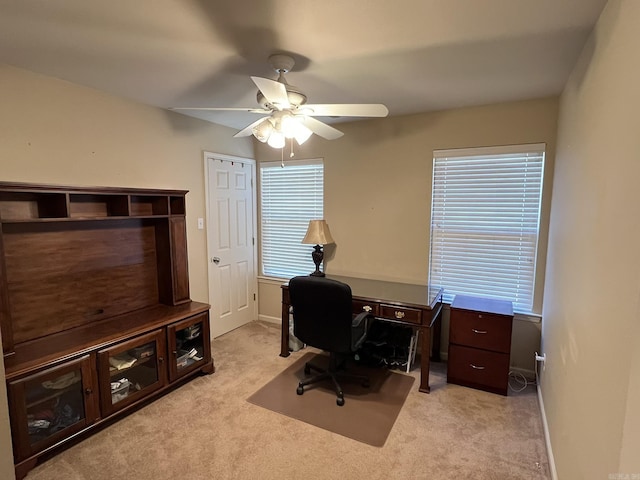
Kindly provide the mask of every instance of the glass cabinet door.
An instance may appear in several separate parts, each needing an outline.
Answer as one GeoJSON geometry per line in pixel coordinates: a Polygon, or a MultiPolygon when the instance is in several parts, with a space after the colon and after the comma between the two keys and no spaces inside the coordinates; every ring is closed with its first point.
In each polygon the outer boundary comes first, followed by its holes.
{"type": "Polygon", "coordinates": [[[84,428],[98,418],[97,400],[94,392],[90,356],[86,355],[78,359],[25,378],[11,382],[9,386],[9,391],[12,414],[12,427],[17,460],[25,458],[84,428]]]}
{"type": "Polygon", "coordinates": [[[163,331],[157,331],[151,333],[98,352],[99,376],[101,389],[101,406],[105,415],[112,413],[132,403],[148,394],[166,385],[166,368],[164,364],[165,345],[163,331]]]}
{"type": "Polygon", "coordinates": [[[170,380],[172,381],[200,367],[209,361],[211,357],[209,325],[206,314],[202,314],[182,321],[168,327],[168,331],[169,351],[172,355],[169,368],[170,376],[170,380]]]}

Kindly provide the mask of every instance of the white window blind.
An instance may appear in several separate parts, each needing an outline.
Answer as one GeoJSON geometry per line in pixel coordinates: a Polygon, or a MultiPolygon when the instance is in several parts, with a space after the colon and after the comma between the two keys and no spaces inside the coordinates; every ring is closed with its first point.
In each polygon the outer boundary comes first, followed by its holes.
{"type": "Polygon", "coordinates": [[[261,183],[261,247],[262,271],[263,275],[285,278],[311,273],[315,268],[311,255],[314,246],[300,244],[307,230],[310,219],[323,219],[323,163],[321,159],[300,161],[288,161],[283,168],[280,162],[262,162],[260,167],[261,183]]]}
{"type": "Polygon", "coordinates": [[[501,147],[434,151],[431,225],[430,284],[444,286],[446,301],[451,301],[455,294],[465,294],[512,301],[516,312],[532,313],[545,149],[544,144],[501,147]]]}

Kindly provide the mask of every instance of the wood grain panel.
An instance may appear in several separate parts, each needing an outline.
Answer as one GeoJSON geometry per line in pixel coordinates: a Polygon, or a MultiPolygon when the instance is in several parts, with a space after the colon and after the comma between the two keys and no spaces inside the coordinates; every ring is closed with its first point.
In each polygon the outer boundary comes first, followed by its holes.
{"type": "Polygon", "coordinates": [[[508,384],[509,354],[494,352],[451,344],[449,348],[448,373],[447,382],[454,383],[496,393],[507,395],[508,384]]]}
{"type": "Polygon", "coordinates": [[[461,310],[455,308],[451,308],[450,321],[450,342],[455,344],[467,346],[505,353],[510,353],[512,330],[512,317],[499,315],[461,310]]]}
{"type": "Polygon", "coordinates": [[[2,233],[2,224],[0,224],[0,330],[2,338],[2,344],[3,354],[7,355],[13,352],[13,335],[12,322],[10,313],[8,293],[6,279],[6,273],[4,257],[4,245],[2,233]]]}
{"type": "Polygon", "coordinates": [[[85,222],[74,226],[50,224],[11,225],[4,234],[7,286],[11,302],[14,342],[18,343],[72,328],[158,303],[158,291],[155,230],[153,225],[129,220],[114,222],[85,222]]]}
{"type": "Polygon", "coordinates": [[[188,272],[187,249],[186,226],[185,217],[172,217],[170,220],[171,244],[171,253],[173,272],[173,292],[174,304],[189,301],[189,279],[188,272]]]}

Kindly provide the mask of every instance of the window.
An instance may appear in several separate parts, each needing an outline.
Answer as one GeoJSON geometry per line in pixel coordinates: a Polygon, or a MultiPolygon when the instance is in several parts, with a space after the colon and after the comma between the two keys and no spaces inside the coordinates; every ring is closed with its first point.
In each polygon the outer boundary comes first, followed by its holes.
{"type": "Polygon", "coordinates": [[[451,301],[455,294],[466,294],[513,301],[515,312],[532,313],[545,148],[543,144],[500,147],[434,151],[431,224],[430,283],[445,287],[445,301],[451,301]]]}
{"type": "Polygon", "coordinates": [[[315,267],[311,258],[312,246],[300,244],[307,230],[309,220],[323,218],[323,163],[321,159],[300,161],[289,161],[283,168],[280,162],[266,162],[260,164],[261,208],[261,243],[262,275],[287,278],[312,272],[315,267]]]}

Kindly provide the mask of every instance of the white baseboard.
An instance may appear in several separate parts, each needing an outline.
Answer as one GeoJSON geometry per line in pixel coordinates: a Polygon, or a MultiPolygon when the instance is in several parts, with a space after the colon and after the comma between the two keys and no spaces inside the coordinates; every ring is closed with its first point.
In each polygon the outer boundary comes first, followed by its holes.
{"type": "Polygon", "coordinates": [[[271,323],[281,324],[282,322],[281,318],[280,317],[276,317],[260,314],[258,316],[258,320],[259,320],[271,323]]]}
{"type": "Polygon", "coordinates": [[[546,446],[549,464],[549,468],[552,480],[558,480],[557,471],[556,472],[555,462],[550,439],[550,435],[547,421],[541,389],[540,385],[538,385],[537,389],[539,404],[542,420],[546,446]]]}

